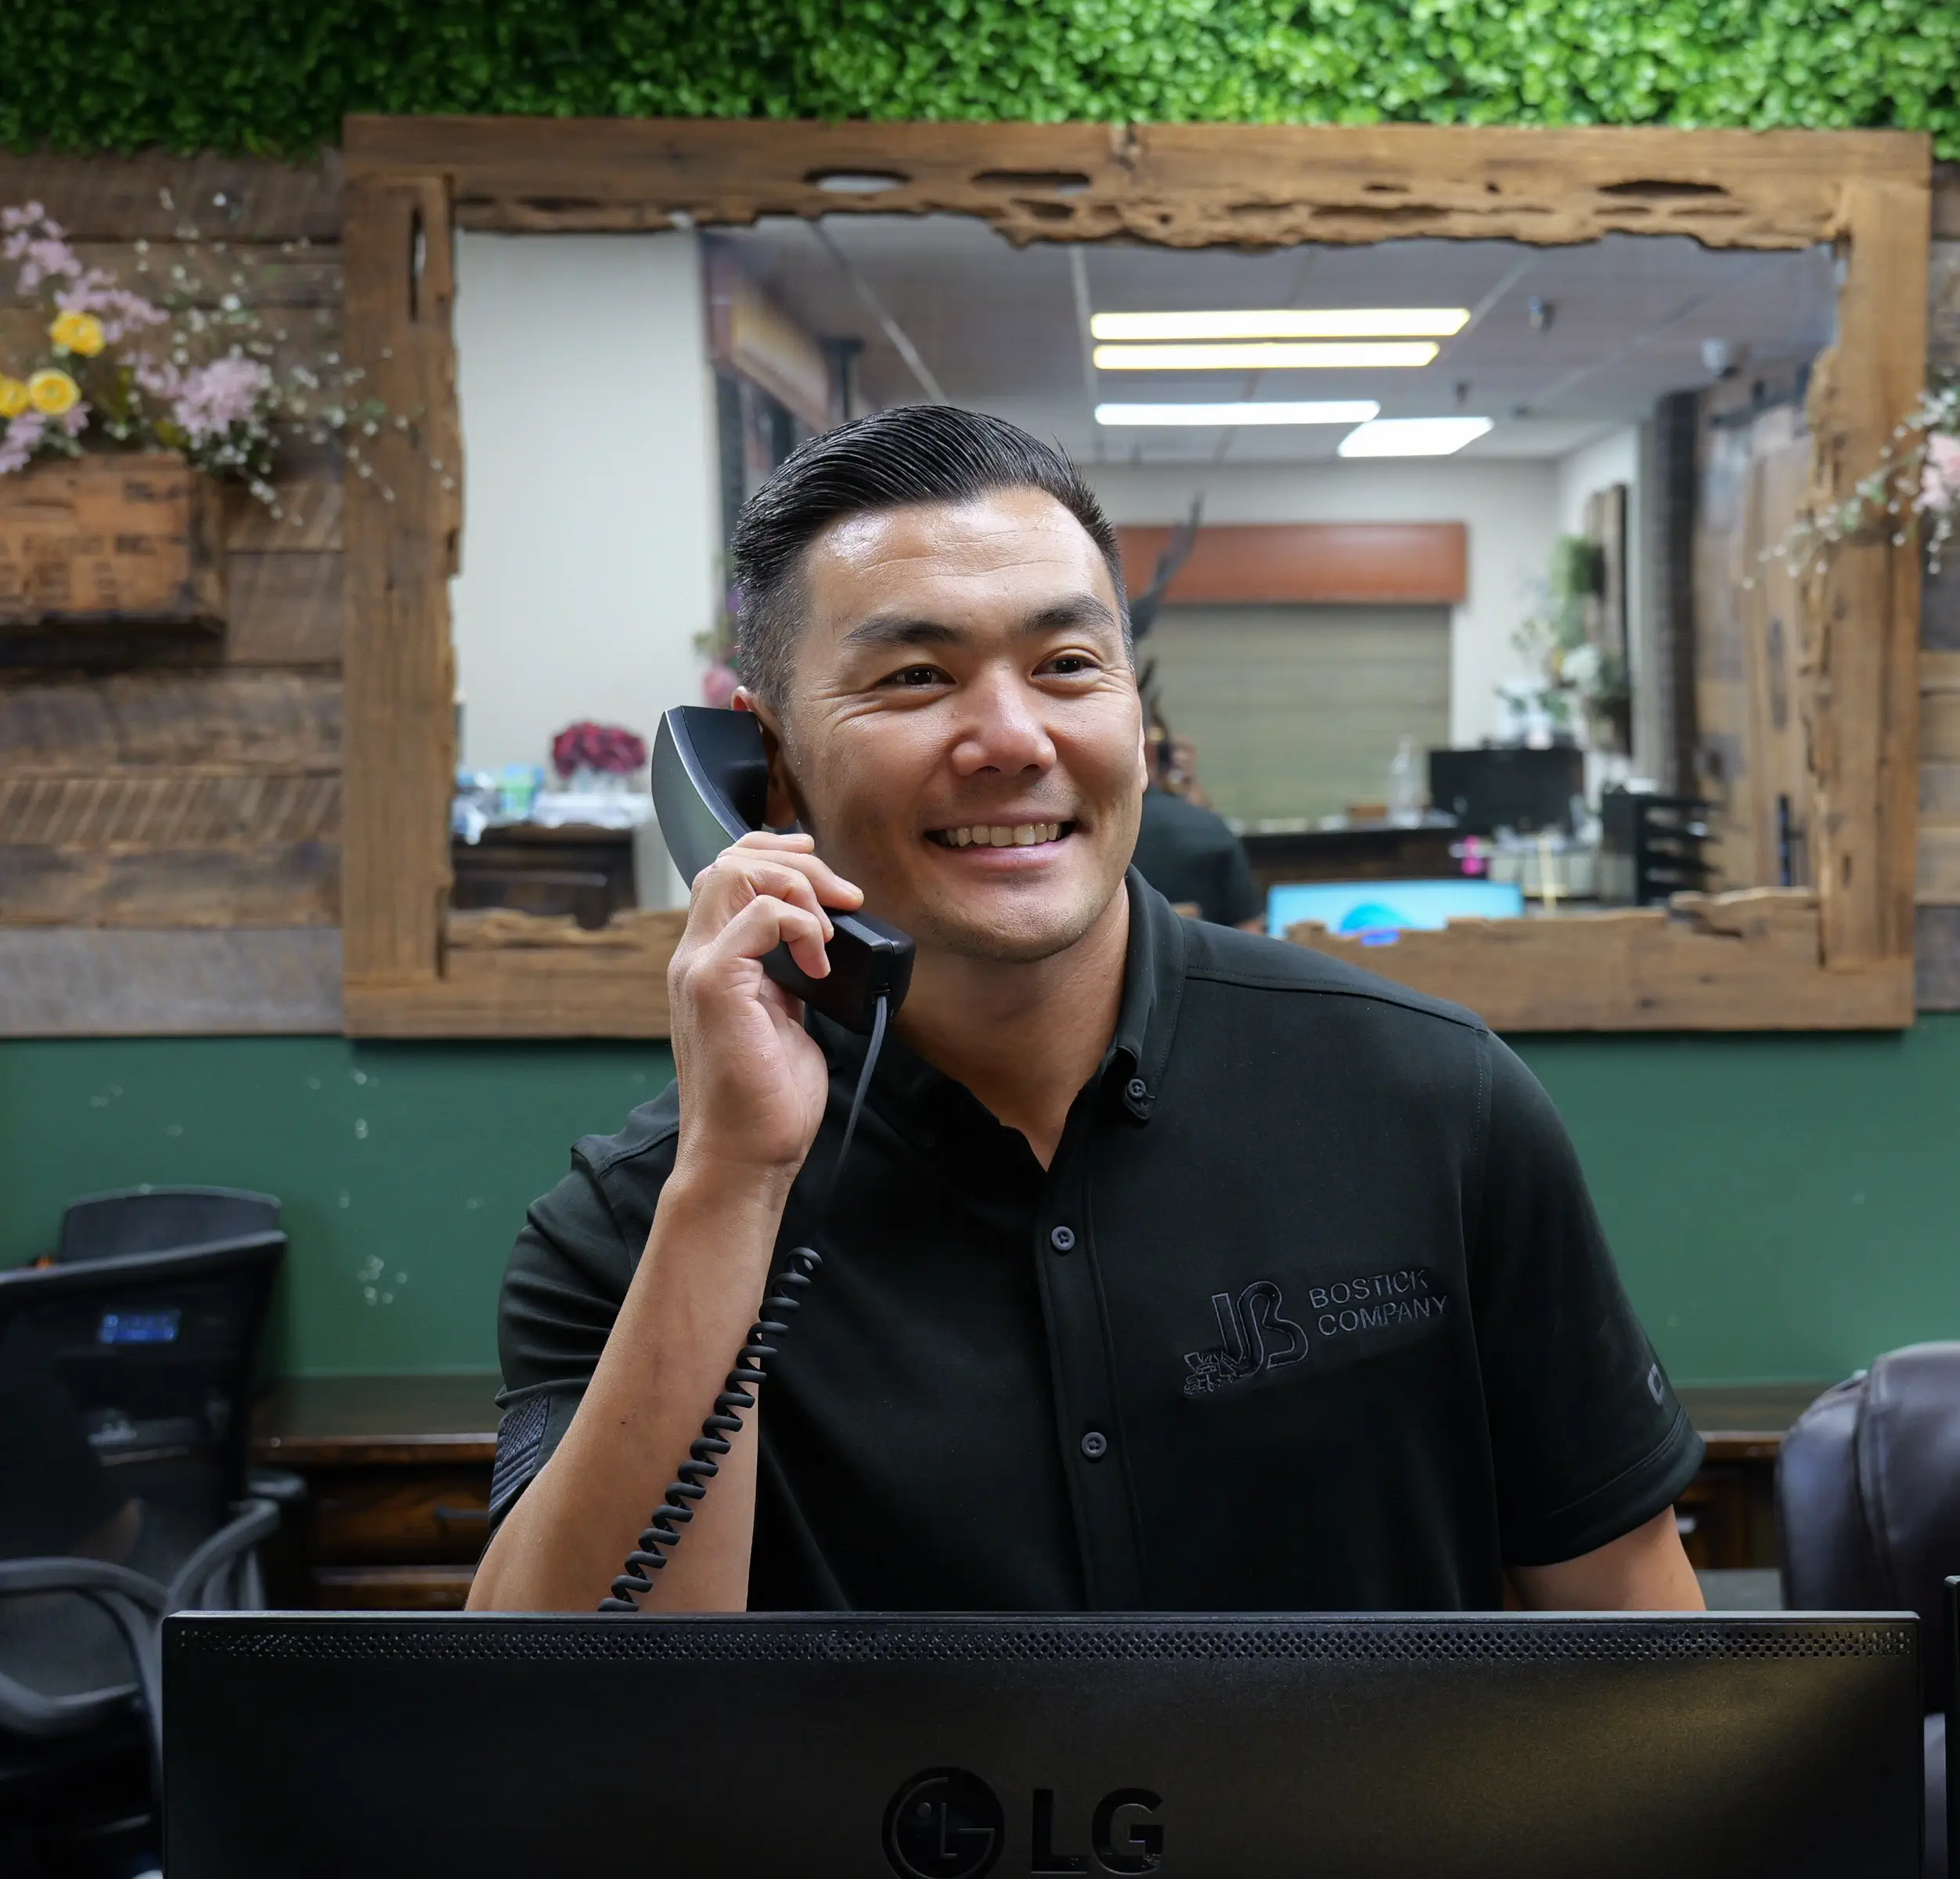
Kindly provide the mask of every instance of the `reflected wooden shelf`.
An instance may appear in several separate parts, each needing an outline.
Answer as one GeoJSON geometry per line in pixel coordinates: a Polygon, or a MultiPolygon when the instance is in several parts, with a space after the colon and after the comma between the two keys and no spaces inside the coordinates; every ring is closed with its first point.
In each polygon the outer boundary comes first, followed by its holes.
{"type": "Polygon", "coordinates": [[[1819,903],[1807,890],[1754,889],[1721,896],[1677,895],[1669,907],[1623,908],[1508,921],[1454,921],[1440,932],[1405,932],[1391,945],[1368,944],[1307,923],[1288,929],[1287,938],[1421,991],[1471,1007],[1500,1033],[1571,1030],[1808,1030],[1904,1028],[1912,1022],[1911,961],[1888,958],[1837,967],[1824,963],[1819,903]]]}

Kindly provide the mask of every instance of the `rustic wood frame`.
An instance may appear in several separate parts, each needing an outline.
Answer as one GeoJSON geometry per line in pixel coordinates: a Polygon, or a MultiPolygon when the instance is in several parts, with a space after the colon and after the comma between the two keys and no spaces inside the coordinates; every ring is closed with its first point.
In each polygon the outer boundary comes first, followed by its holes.
{"type": "MultiPolygon", "coordinates": [[[[346,483],[344,996],[350,1033],[401,1037],[664,1036],[665,965],[681,917],[641,914],[595,934],[521,916],[449,912],[445,812],[452,759],[449,582],[462,517],[451,306],[454,230],[615,231],[748,223],[760,215],[949,211],[982,217],[1016,242],[1137,238],[1175,247],[1437,236],[1577,244],[1613,233],[1689,235],[1712,247],[1783,249],[1833,242],[1843,258],[1838,344],[1814,372],[1810,407],[1818,495],[1840,497],[1872,468],[1923,384],[1931,171],[1929,140],[1914,133],[1571,129],[593,121],[351,117],[344,126],[346,345],[392,410],[413,417],[413,435],[384,435],[346,483]],[[840,171],[893,179],[878,194],[830,193],[820,182],[840,171]]],[[[1465,1001],[1505,1030],[1904,1028],[1911,1023],[1920,565],[1912,541],[1875,538],[1842,546],[1810,582],[1803,643],[1817,795],[1814,893],[1760,889],[1663,909],[1452,929],[1367,952],[1371,968],[1465,1001]]]]}

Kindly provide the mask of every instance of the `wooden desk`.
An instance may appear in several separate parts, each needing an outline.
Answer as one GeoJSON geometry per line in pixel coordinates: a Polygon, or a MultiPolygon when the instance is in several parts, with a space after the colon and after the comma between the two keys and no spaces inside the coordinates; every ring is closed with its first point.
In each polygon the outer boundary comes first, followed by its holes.
{"type": "MultiPolygon", "coordinates": [[[[451,1609],[462,1606],[487,1531],[489,1481],[495,1449],[496,1376],[476,1374],[284,1379],[254,1413],[253,1461],[304,1476],[312,1493],[284,1558],[271,1560],[276,1599],[304,1606],[351,1609],[451,1609]]],[[[1685,1388],[1679,1394],[1708,1445],[1707,1465],[1678,1503],[1688,1552],[1696,1567],[1731,1569],[1777,1564],[1773,1497],[1774,1465],[1784,1432],[1825,1384],[1685,1388]]]]}
{"type": "Polygon", "coordinates": [[[288,1469],[308,1480],[308,1499],[283,1555],[268,1560],[268,1574],[278,1581],[272,1596],[304,1607],[340,1609],[456,1609],[463,1605],[487,1534],[490,1477],[495,1445],[497,1376],[488,1372],[459,1375],[285,1379],[254,1412],[252,1459],[256,1465],[288,1469]]]}
{"type": "Polygon", "coordinates": [[[634,908],[636,898],[633,831],[571,824],[553,826],[521,823],[492,826],[474,845],[452,837],[451,906],[460,910],[507,908],[543,916],[571,915],[582,929],[603,928],[614,913],[634,908]]]}
{"type": "Polygon", "coordinates": [[[1696,1568],[1725,1570],[1772,1568],[1780,1562],[1774,1500],[1775,1463],[1784,1434],[1828,1383],[1813,1383],[1683,1387],[1678,1394],[1705,1443],[1707,1452],[1702,1470],[1676,1505],[1684,1547],[1696,1568]]]}

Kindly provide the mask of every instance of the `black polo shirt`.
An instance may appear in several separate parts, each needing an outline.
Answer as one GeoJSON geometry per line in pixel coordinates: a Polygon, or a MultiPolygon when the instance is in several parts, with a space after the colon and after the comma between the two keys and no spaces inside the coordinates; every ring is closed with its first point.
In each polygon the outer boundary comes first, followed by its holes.
{"type": "MultiPolygon", "coordinates": [[[[1303,948],[1183,919],[1133,871],[1127,974],[1114,1044],[1073,1106],[1050,1170],[964,1088],[890,1040],[818,1246],[826,1260],[761,1394],[761,1466],[749,1599],[754,1609],[1475,1610],[1501,1603],[1501,1566],[1562,1561],[1605,1544],[1666,1508],[1695,1473],[1702,1449],[1624,1296],[1563,1127],[1530,1073],[1475,1017],[1303,948]]],[[[506,1414],[494,1499],[499,1518],[563,1434],[615,1318],[673,1159],[678,1104],[671,1087],[611,1138],[581,1141],[569,1175],[534,1206],[509,1263],[499,1319],[506,1414]]],[[[802,1242],[835,1156],[864,1040],[815,1019],[833,1073],[829,1113],[787,1210],[779,1250],[802,1242]]]]}

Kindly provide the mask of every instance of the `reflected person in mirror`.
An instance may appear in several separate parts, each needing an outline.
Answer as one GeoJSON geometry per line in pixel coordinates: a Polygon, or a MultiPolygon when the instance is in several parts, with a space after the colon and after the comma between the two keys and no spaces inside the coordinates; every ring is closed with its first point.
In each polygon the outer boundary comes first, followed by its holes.
{"type": "Polygon", "coordinates": [[[1212,810],[1197,784],[1194,755],[1187,740],[1173,738],[1160,720],[1153,720],[1147,730],[1148,783],[1143,801],[1133,867],[1183,914],[1256,932],[1265,932],[1264,896],[1254,878],[1244,846],[1224,818],[1212,810]]]}
{"type": "Polygon", "coordinates": [[[676,1081],[611,1136],[582,1140],[564,1181],[534,1204],[510,1260],[500,1308],[503,1408],[489,1542],[470,1596],[478,1610],[593,1610],[675,1475],[753,1319],[774,1262],[814,1232],[825,1264],[733,1448],[643,1604],[658,1610],[1406,1610],[1699,1607],[1670,1506],[1697,1471],[1702,1448],[1623,1291],[1573,1150],[1547,1098],[1519,1062],[1473,1015],[1301,947],[1180,917],[1134,870],[1147,748],[1115,534],[1089,487],[1059,452],[1000,420],[938,405],[887,409],[805,443],[743,509],[733,547],[742,594],[737,708],[757,714],[770,756],[769,822],[700,875],[669,977],[676,1081]],[[820,977],[830,911],[864,907],[914,936],[918,957],[849,1156],[824,1205],[867,1040],[799,1008],[758,963],[780,942],[820,977]]]}

